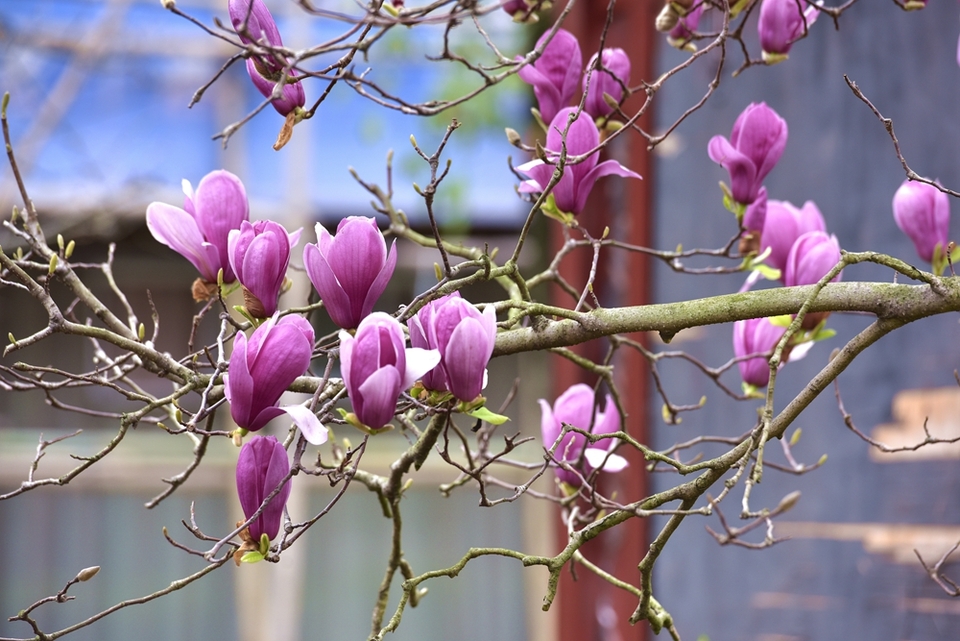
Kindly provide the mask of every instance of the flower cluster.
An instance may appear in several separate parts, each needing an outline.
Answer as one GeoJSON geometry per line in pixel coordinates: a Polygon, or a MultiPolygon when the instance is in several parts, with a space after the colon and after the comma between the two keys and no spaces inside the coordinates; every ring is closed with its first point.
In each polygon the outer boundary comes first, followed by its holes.
{"type": "MultiPolygon", "coordinates": [[[[788,202],[769,199],[763,181],[781,157],[788,137],[787,123],[765,103],[751,103],[737,118],[729,139],[714,135],[708,146],[709,157],[729,171],[731,182],[729,189],[724,186],[726,206],[736,213],[743,232],[739,250],[748,258],[746,264],[754,269],[741,291],[748,289],[763,275],[774,279],[779,278],[785,286],[811,285],[819,282],[842,259],[837,237],[827,234],[825,220],[814,202],[808,200],[800,209],[788,202]],[[764,261],[766,265],[755,266],[754,259],[764,261]]],[[[734,323],[734,353],[740,358],[753,354],[768,354],[785,331],[785,327],[770,323],[770,319],[754,319],[734,323]]],[[[766,359],[757,357],[738,361],[743,382],[753,387],[766,386],[769,375],[766,359]]],[[[801,325],[803,330],[816,330],[828,315],[807,313],[801,325]]],[[[807,341],[818,338],[815,333],[803,338],[807,341]]],[[[798,357],[806,351],[798,348],[794,353],[798,357]]],[[[840,280],[840,273],[831,280],[840,280]]]]}
{"type": "MultiPolygon", "coordinates": [[[[332,320],[347,331],[340,332],[339,367],[353,410],[347,421],[373,434],[386,428],[392,420],[401,394],[423,376],[425,389],[451,394],[463,403],[455,409],[492,420],[507,419],[485,410],[480,392],[486,384],[486,370],[496,339],[496,311],[492,305],[481,311],[456,293],[429,302],[408,322],[413,346],[407,348],[404,328],[394,316],[372,310],[395,270],[397,259],[395,242],[389,249],[373,218],[349,217],[340,221],[335,236],[317,224],[317,242],[306,245],[303,255],[306,270],[332,320]]],[[[236,280],[242,285],[245,304],[240,310],[255,328],[250,334],[237,332],[222,383],[231,417],[239,428],[236,438],[263,429],[270,421],[285,414],[293,420],[308,443],[319,445],[327,441],[328,431],[311,409],[301,404],[280,406],[281,397],[310,367],[315,341],[314,329],[304,316],[277,311],[290,260],[291,248],[297,244],[301,230],[289,233],[278,222],[249,220],[249,209],[243,183],[234,175],[220,169],[205,176],[196,191],[184,180],[185,204],[183,208],[153,202],[147,209],[147,225],[157,240],[180,252],[196,266],[205,282],[226,298],[235,288],[228,285],[236,280]]],[[[249,520],[290,472],[286,452],[274,437],[255,436],[242,446],[237,466],[237,488],[244,513],[249,520]]],[[[279,533],[280,519],[291,486],[287,482],[241,535],[244,542],[236,554],[237,561],[259,561],[269,553],[269,541],[279,533]]],[[[261,28],[255,2],[251,29],[261,28]]],[[[445,404],[450,397],[441,395],[434,401],[445,404]]]]}
{"type": "Polygon", "coordinates": [[[591,58],[584,74],[580,46],[575,36],[559,28],[555,34],[545,33],[536,44],[543,54],[532,64],[523,66],[517,71],[520,78],[533,86],[539,107],[538,116],[547,129],[545,150],[548,162],[538,158],[516,168],[530,178],[520,185],[521,193],[540,193],[548,188],[559,159],[581,156],[596,149],[580,162],[564,166],[562,178],[552,190],[553,204],[544,208],[562,219],[581,212],[597,178],[613,174],[628,177],[641,177],[613,160],[599,162],[600,132],[594,120],[609,117],[626,96],[630,77],[630,61],[623,49],[609,47],[591,58]],[[585,95],[583,112],[567,106],[582,86],[585,95]]]}

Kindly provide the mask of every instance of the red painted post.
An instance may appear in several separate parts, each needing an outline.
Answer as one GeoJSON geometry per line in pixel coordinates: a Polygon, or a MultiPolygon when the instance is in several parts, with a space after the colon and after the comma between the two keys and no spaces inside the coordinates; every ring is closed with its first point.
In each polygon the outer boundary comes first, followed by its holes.
{"type": "MultiPolygon", "coordinates": [[[[579,220],[595,238],[609,225],[612,236],[632,244],[650,246],[652,237],[652,159],[641,136],[632,133],[611,150],[624,165],[644,176],[643,181],[614,178],[602,179],[592,194],[585,214],[579,220]]],[[[649,628],[644,622],[632,627],[627,620],[637,606],[637,599],[579,567],[576,580],[565,570],[560,585],[556,606],[560,608],[560,641],[646,641],[649,628]]],[[[624,48],[632,63],[632,84],[655,78],[655,51],[662,36],[654,30],[654,20],[663,3],[659,0],[634,0],[617,2],[605,46],[624,48]]],[[[649,261],[639,253],[605,251],[601,254],[595,290],[605,306],[638,305],[650,302],[651,278],[649,261]]],[[[647,523],[634,519],[592,540],[582,550],[585,556],[613,574],[635,585],[639,579],[637,565],[648,545],[647,523]]],[[[641,442],[648,442],[647,407],[649,376],[646,364],[636,350],[620,349],[614,371],[628,415],[626,430],[641,442]]],[[[581,0],[563,26],[579,37],[586,58],[596,51],[607,16],[607,0],[581,0]]],[[[603,489],[608,497],[614,490],[618,501],[634,501],[649,494],[642,456],[634,452],[627,454],[631,464],[627,470],[608,479],[603,489]]],[[[584,286],[593,254],[585,249],[570,254],[561,272],[576,288],[584,286]]],[[[570,361],[556,356],[554,364],[556,395],[578,382],[595,383],[570,361]]],[[[595,341],[576,351],[598,361],[606,351],[606,341],[595,341]]],[[[627,102],[625,113],[634,113],[642,104],[644,95],[636,95],[627,102]]],[[[550,225],[554,251],[562,245],[562,234],[557,225],[550,225]]],[[[557,289],[553,297],[557,304],[571,306],[570,296],[557,289]]],[[[647,113],[638,123],[645,131],[652,131],[652,113],[647,113]]],[[[560,524],[560,540],[566,540],[566,532],[560,524]]]]}

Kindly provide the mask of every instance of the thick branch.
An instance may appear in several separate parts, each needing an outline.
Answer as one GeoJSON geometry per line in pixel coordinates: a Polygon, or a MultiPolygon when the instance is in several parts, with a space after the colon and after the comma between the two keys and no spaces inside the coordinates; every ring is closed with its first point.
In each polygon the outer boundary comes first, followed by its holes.
{"type": "MultiPolygon", "coordinates": [[[[498,335],[494,352],[496,356],[575,345],[592,339],[619,333],[658,331],[666,341],[683,329],[752,318],[767,317],[796,313],[813,292],[813,285],[737,293],[681,302],[597,310],[579,314],[575,318],[549,322],[541,328],[528,327],[505,331],[498,335]]],[[[936,294],[930,286],[859,282],[835,283],[826,285],[809,307],[808,312],[837,311],[870,313],[881,319],[909,322],[924,317],[960,310],[960,279],[953,277],[938,280],[938,287],[944,294],[936,294]]]]}

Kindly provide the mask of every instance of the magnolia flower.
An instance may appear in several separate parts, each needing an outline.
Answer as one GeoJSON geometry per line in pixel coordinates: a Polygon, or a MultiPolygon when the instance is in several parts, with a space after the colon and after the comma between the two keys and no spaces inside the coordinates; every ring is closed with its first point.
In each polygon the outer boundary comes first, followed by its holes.
{"type": "Polygon", "coordinates": [[[223,279],[225,283],[235,282],[236,277],[228,259],[228,234],[249,219],[249,208],[244,186],[237,176],[224,170],[217,170],[206,175],[200,182],[195,193],[189,181],[183,180],[182,184],[185,195],[184,209],[155,201],[147,207],[146,218],[147,226],[154,238],[187,258],[197,268],[205,282],[216,283],[220,269],[224,270],[223,279]]]}
{"type": "Polygon", "coordinates": [[[760,10],[758,29],[763,58],[769,64],[784,61],[793,43],[802,38],[818,17],[819,11],[816,6],[808,4],[803,0],[798,5],[798,0],[763,0],[760,10]]]}
{"type": "Polygon", "coordinates": [[[536,13],[530,13],[530,9],[534,2],[533,0],[528,4],[527,0],[506,0],[501,8],[515,20],[513,21],[522,22],[526,17],[528,22],[536,22],[537,18],[536,13]]]}
{"type": "Polygon", "coordinates": [[[229,235],[228,242],[230,264],[238,279],[243,284],[246,307],[251,315],[258,318],[266,318],[276,313],[278,300],[289,263],[291,248],[297,244],[301,232],[300,228],[289,235],[281,224],[270,221],[259,221],[252,223],[244,221],[238,230],[232,230],[229,235]]]}
{"type": "MultiPolygon", "coordinates": [[[[581,72],[583,66],[582,55],[577,38],[569,32],[559,28],[553,38],[542,51],[542,55],[534,64],[521,67],[517,74],[523,81],[533,86],[541,117],[545,123],[551,122],[559,111],[568,104],[579,88],[581,72]]],[[[536,48],[540,48],[550,34],[548,30],[537,42],[536,48]]],[[[518,56],[515,60],[522,61],[522,57],[518,56]]]]}
{"type": "MultiPolygon", "coordinates": [[[[255,436],[243,445],[239,455],[236,471],[236,482],[239,499],[246,520],[258,511],[264,499],[272,493],[288,474],[290,468],[286,452],[275,437],[255,436]]],[[[273,497],[260,515],[249,526],[250,538],[258,545],[263,534],[270,540],[275,539],[278,535],[284,507],[291,491],[291,484],[288,479],[278,494],[273,497]]]]}
{"type": "Polygon", "coordinates": [[[374,305],[385,289],[396,265],[395,240],[387,252],[386,244],[373,218],[361,217],[348,217],[339,222],[336,237],[332,236],[321,224],[316,224],[317,244],[307,244],[303,253],[304,265],[309,278],[318,292],[332,320],[340,327],[346,329],[356,328],[364,317],[371,313],[374,305]]]}
{"type": "Polygon", "coordinates": [[[623,99],[624,89],[629,83],[631,66],[629,58],[624,50],[619,48],[607,48],[602,51],[601,62],[605,70],[598,73],[593,69],[597,58],[596,53],[587,64],[587,71],[583,80],[583,87],[587,94],[584,110],[596,119],[613,113],[613,109],[604,98],[604,94],[609,95],[617,104],[623,99]]]}
{"type": "Polygon", "coordinates": [[[236,335],[227,373],[224,377],[225,395],[230,404],[231,416],[238,426],[256,432],[274,418],[287,413],[298,426],[306,439],[312,444],[319,445],[327,440],[327,430],[311,411],[301,405],[277,407],[280,397],[296,378],[304,374],[309,367],[314,341],[314,331],[308,322],[300,316],[289,315],[279,319],[274,315],[254,331],[249,339],[241,332],[236,335]]]}
{"type": "MultiPolygon", "coordinates": [[[[578,164],[565,166],[562,177],[552,190],[557,208],[563,212],[577,214],[583,210],[590,192],[597,179],[603,176],[614,174],[625,177],[642,178],[639,174],[629,170],[613,159],[599,163],[599,150],[578,164]]],[[[551,123],[547,136],[546,149],[549,158],[553,161],[558,160],[563,144],[563,132],[566,131],[566,149],[568,158],[585,153],[599,145],[599,131],[591,118],[581,113],[568,127],[567,122],[570,114],[575,112],[575,108],[565,108],[558,113],[551,123]]],[[[524,193],[542,192],[550,182],[556,166],[537,159],[516,168],[531,178],[521,184],[520,191],[524,193]]]]}
{"type": "Polygon", "coordinates": [[[761,236],[761,252],[770,251],[765,261],[782,272],[785,268],[790,251],[797,239],[803,234],[813,231],[827,231],[824,218],[814,202],[808,201],[799,209],[787,201],[770,200],[767,204],[766,213],[761,236]]]}
{"type": "Polygon", "coordinates": [[[696,50],[695,46],[691,41],[693,34],[698,28],[700,19],[703,12],[708,6],[706,0],[699,2],[683,16],[678,18],[677,22],[668,33],[667,42],[672,46],[679,49],[696,50]]]}
{"type": "MultiPolygon", "coordinates": [[[[793,245],[787,258],[783,276],[784,286],[812,285],[820,281],[841,259],[840,247],[836,237],[832,235],[828,236],[824,231],[811,231],[800,236],[793,245]]],[[[839,281],[841,276],[839,273],[831,282],[839,281]]]]}
{"type": "Polygon", "coordinates": [[[340,354],[342,378],[353,406],[354,413],[359,423],[372,430],[378,430],[387,425],[393,417],[399,395],[425,373],[434,368],[440,361],[440,351],[415,348],[405,348],[405,338],[402,327],[396,319],[382,312],[373,312],[360,322],[354,337],[345,331],[340,331],[340,354]]]}
{"type": "Polygon", "coordinates": [[[737,321],[733,325],[733,345],[735,357],[739,358],[755,354],[763,355],[737,362],[742,379],[746,383],[758,388],[763,388],[768,384],[770,375],[768,359],[773,350],[785,332],[787,328],[774,325],[767,317],[737,321]]]}
{"type": "Polygon", "coordinates": [[[486,382],[486,367],[492,354],[496,336],[496,313],[493,305],[488,305],[482,313],[474,306],[460,297],[457,292],[426,304],[414,317],[408,320],[411,346],[439,350],[441,362],[430,372],[423,376],[423,385],[428,389],[450,392],[459,399],[466,402],[473,401],[480,393],[486,382]]]}
{"type": "Polygon", "coordinates": [[[787,123],[773,110],[764,103],[751,103],[739,116],[733,126],[729,141],[722,136],[715,136],[709,141],[708,152],[711,159],[729,171],[731,182],[730,187],[734,201],[745,205],[753,202],[756,198],[763,181],[779,160],[784,150],[788,135],[787,123]]]}
{"type": "MultiPolygon", "coordinates": [[[[276,23],[262,0],[230,0],[228,8],[232,24],[244,44],[262,44],[272,47],[282,47],[283,45],[276,23]]],[[[297,78],[297,72],[292,69],[285,70],[287,62],[274,55],[255,56],[247,59],[246,69],[255,87],[267,98],[273,96],[274,89],[285,73],[290,78],[297,78]]],[[[296,109],[305,106],[305,96],[302,83],[288,80],[281,90],[281,96],[271,102],[280,114],[285,116],[296,109]]]]}
{"type": "MultiPolygon", "coordinates": [[[[594,434],[609,434],[620,430],[620,417],[609,394],[605,398],[604,410],[597,407],[594,413],[595,396],[592,388],[584,384],[575,384],[555,400],[553,407],[544,399],[539,400],[542,412],[541,429],[544,447],[550,450],[560,437],[564,423],[594,434]]],[[[583,449],[588,439],[583,435],[569,430],[554,451],[554,459],[576,466],[582,455],[585,462],[584,477],[597,468],[610,472],[618,472],[628,466],[626,459],[610,452],[618,445],[618,439],[601,439],[583,449]]],[[[579,486],[581,481],[577,474],[558,467],[555,472],[559,480],[570,485],[579,486]]]]}
{"type": "Polygon", "coordinates": [[[935,246],[939,244],[942,252],[946,251],[949,232],[950,206],[948,196],[932,185],[905,180],[895,193],[892,204],[894,218],[899,228],[911,239],[920,258],[928,262],[933,262],[935,246]]]}

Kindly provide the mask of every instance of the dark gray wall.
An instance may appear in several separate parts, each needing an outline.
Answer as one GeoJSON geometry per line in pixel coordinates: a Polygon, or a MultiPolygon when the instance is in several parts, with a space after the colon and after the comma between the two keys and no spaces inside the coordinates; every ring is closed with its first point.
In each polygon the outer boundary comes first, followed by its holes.
{"type": "MultiPolygon", "coordinates": [[[[789,122],[790,136],[783,158],[765,182],[773,199],[816,202],[845,250],[880,250],[914,263],[920,260],[893,221],[890,202],[904,175],[883,126],[846,86],[842,74],[847,73],[895,124],[904,154],[915,170],[960,189],[959,123],[960,71],[957,66],[958,4],[933,1],[926,10],[907,14],[890,2],[860,2],[843,15],[838,32],[824,16],[781,65],[748,69],[738,79],[729,76],[743,59],[732,49],[720,88],[704,109],[680,126],[674,152],[659,155],[656,174],[656,236],[658,247],[718,247],[735,232],[732,216],[722,208],[717,181],[730,179],[706,154],[707,142],[714,134],[728,135],[736,116],[751,101],[765,101],[789,122]]],[[[947,599],[916,564],[893,564],[886,556],[868,554],[859,541],[794,540],[760,552],[718,547],[703,527],[719,528],[716,518],[689,517],[657,565],[654,592],[677,618],[685,639],[708,633],[710,641],[797,641],[801,639],[954,639],[960,637],[960,608],[948,601],[939,614],[917,611],[920,598],[947,599]],[[800,595],[778,607],[770,607],[769,593],[800,595]]],[[[803,463],[814,463],[824,452],[830,456],[824,468],[800,478],[768,471],[754,495],[752,507],[772,506],[788,492],[798,488],[805,496],[785,520],[815,522],[960,524],[960,466],[956,460],[882,464],[870,461],[866,445],[845,429],[831,391],[819,398],[797,422],[804,435],[794,452],[803,463]]],[[[841,380],[845,403],[863,430],[891,421],[890,400],[900,389],[954,386],[953,372],[960,362],[956,315],[920,321],[885,338],[851,366],[841,380]]],[[[707,394],[707,407],[674,427],[662,424],[659,398],[651,398],[657,444],[661,447],[705,433],[738,434],[752,427],[758,402],[733,403],[690,367],[666,366],[665,381],[676,403],[692,403],[707,394]]],[[[866,316],[834,316],[829,322],[839,336],[816,346],[806,360],[786,366],[778,381],[776,409],[780,409],[824,365],[830,351],[871,322],[866,316]]],[[[716,57],[710,57],[671,82],[659,98],[658,121],[663,129],[702,95],[715,70],[716,57]]],[[[657,267],[657,300],[672,301],[738,290],[742,276],[693,277],[657,267]]],[[[679,337],[676,344],[716,366],[732,357],[730,324],[679,337]]],[[[867,265],[846,271],[845,280],[893,280],[890,270],[867,265]]],[[[663,45],[659,64],[664,71],[684,56],[663,45]]],[[[738,526],[740,489],[724,510],[738,526]]],[[[775,462],[784,462],[778,442],[769,449],[775,462]]],[[[658,489],[677,478],[656,476],[658,489]]],[[[747,29],[755,46],[755,15],[747,29]]],[[[738,387],[736,369],[724,380],[738,387]]]]}

